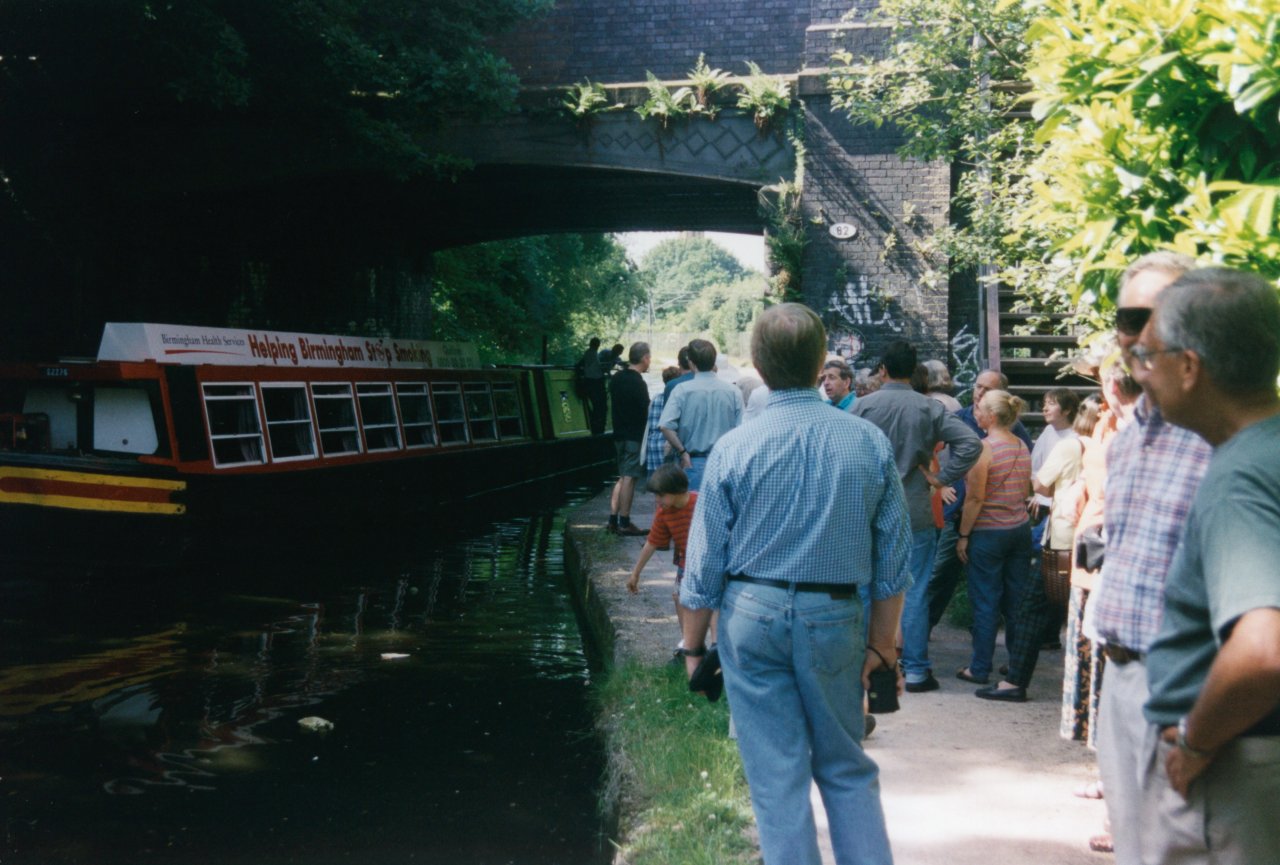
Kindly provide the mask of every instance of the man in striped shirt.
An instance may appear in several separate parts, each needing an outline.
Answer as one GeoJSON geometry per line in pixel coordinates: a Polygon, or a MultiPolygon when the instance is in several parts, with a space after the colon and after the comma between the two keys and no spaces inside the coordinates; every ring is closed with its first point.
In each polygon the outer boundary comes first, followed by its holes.
{"type": "MultiPolygon", "coordinates": [[[[1138,865],[1141,861],[1141,764],[1148,725],[1142,709],[1148,698],[1146,655],[1160,627],[1166,578],[1192,502],[1211,456],[1211,447],[1199,435],[1166,422],[1158,409],[1144,394],[1136,406],[1134,421],[1116,434],[1108,450],[1104,517],[1106,552],[1101,578],[1090,598],[1096,633],[1104,642],[1108,664],[1100,699],[1096,743],[1117,865],[1138,865]]],[[[1133,368],[1132,352],[1160,293],[1194,265],[1193,259],[1171,253],[1154,253],[1136,260],[1123,275],[1117,309],[1117,340],[1128,367],[1133,368]]]]}
{"type": "Polygon", "coordinates": [[[817,315],[801,304],[781,304],[763,312],[752,334],[753,362],[771,391],[766,409],[751,423],[724,434],[709,457],[690,536],[680,600],[685,607],[684,636],[687,669],[692,676],[702,652],[712,610],[720,609],[720,656],[766,865],[820,865],[820,857],[809,792],[815,780],[825,803],[836,861],[842,865],[886,865],[892,861],[879,793],[878,768],[861,747],[864,728],[862,701],[869,673],[895,653],[895,634],[909,575],[905,566],[912,539],[904,494],[890,441],[873,424],[825,405],[814,387],[825,356],[827,336],[817,315]],[[869,647],[864,643],[861,592],[872,597],[869,647]]]}

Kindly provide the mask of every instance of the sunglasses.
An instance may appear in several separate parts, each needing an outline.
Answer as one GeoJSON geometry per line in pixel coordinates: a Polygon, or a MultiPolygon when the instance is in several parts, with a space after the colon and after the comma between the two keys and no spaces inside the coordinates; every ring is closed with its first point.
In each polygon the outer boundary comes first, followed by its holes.
{"type": "Polygon", "coordinates": [[[1116,311],[1116,328],[1118,332],[1126,336],[1138,336],[1142,331],[1152,315],[1152,307],[1118,307],[1116,311]]]}

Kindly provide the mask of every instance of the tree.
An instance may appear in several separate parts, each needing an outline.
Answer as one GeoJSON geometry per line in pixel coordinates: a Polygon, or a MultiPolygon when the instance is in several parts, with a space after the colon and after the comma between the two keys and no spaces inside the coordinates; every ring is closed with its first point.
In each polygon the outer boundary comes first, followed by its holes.
{"type": "Polygon", "coordinates": [[[659,242],[643,259],[639,265],[651,281],[651,297],[654,311],[657,316],[678,316],[711,285],[728,285],[744,277],[748,273],[734,256],[711,240],[704,237],[678,237],[659,242]]]}
{"type": "MultiPolygon", "coordinates": [[[[240,274],[254,267],[274,295],[284,274],[306,271],[319,246],[349,246],[350,268],[325,274],[337,286],[351,283],[359,269],[383,265],[380,255],[412,252],[386,202],[409,181],[447,177],[464,166],[455,155],[423,151],[418,134],[460,113],[487,114],[513,109],[519,83],[507,63],[489,50],[487,38],[550,6],[550,0],[193,0],[161,3],[150,0],[0,2],[0,186],[0,270],[14,286],[37,286],[66,312],[12,324],[15,336],[80,317],[70,336],[87,340],[125,296],[191,293],[184,301],[201,309],[227,309],[242,286],[222,287],[218,303],[195,291],[193,273],[240,274]]],[[[282,287],[298,298],[311,288],[301,283],[282,287]]]]}
{"type": "Polygon", "coordinates": [[[575,360],[592,334],[606,340],[621,332],[629,315],[646,300],[641,277],[627,259],[624,247],[609,235],[556,235],[480,244],[436,253],[433,298],[436,339],[474,341],[486,361],[534,361],[540,357],[542,338],[547,336],[551,358],[563,361],[575,360]]]}
{"type": "Polygon", "coordinates": [[[997,278],[1053,306],[1083,304],[1087,327],[1104,329],[1124,264],[1147,251],[1173,248],[1212,262],[1280,275],[1280,39],[1280,8],[1221,0],[1180,0],[1157,4],[1132,0],[1040,0],[1032,5],[990,0],[884,0],[878,13],[895,22],[886,59],[854,65],[849,54],[834,79],[839,106],[857,121],[898,124],[907,137],[904,153],[990,166],[990,173],[967,172],[955,204],[964,221],[939,238],[954,267],[994,263],[997,278]],[[1018,107],[1033,106],[1030,125],[1018,107]]]}
{"type": "Polygon", "coordinates": [[[1135,256],[1157,249],[1175,249],[1206,261],[1250,270],[1280,279],[1280,9],[1273,4],[1236,3],[1231,0],[1177,0],[1160,4],[1132,0],[1046,0],[1027,37],[1034,46],[1028,71],[1042,150],[1030,166],[1035,194],[1016,215],[1027,230],[1056,239],[1049,254],[1063,264],[1058,292],[1106,306],[1114,297],[1117,273],[1135,256]]]}
{"type": "Polygon", "coordinates": [[[761,274],[754,272],[731,284],[715,284],[707,287],[689,306],[681,318],[682,330],[691,333],[706,333],[721,349],[736,344],[738,336],[749,331],[754,320],[765,307],[765,299],[770,290],[769,281],[761,274]]]}

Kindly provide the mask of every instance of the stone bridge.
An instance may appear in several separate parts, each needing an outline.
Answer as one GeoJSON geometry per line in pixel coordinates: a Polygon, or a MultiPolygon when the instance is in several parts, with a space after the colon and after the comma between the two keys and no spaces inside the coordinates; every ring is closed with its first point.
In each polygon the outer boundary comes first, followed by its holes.
{"type": "Polygon", "coordinates": [[[453,189],[440,190],[442,218],[436,243],[442,246],[524,234],[569,231],[703,230],[758,233],[767,227],[758,202],[765,186],[797,179],[796,139],[803,144],[803,188],[799,206],[807,240],[803,256],[804,299],[823,316],[832,334],[832,348],[859,365],[868,365],[891,339],[908,338],[919,346],[923,357],[950,358],[962,381],[976,373],[985,354],[978,338],[977,290],[972,286],[948,285],[940,262],[925,261],[914,244],[948,222],[952,166],[904,160],[894,153],[899,141],[893,131],[854,126],[832,111],[823,76],[833,50],[844,47],[859,55],[877,52],[885,31],[865,20],[869,0],[628,0],[558,0],[552,13],[497,45],[522,78],[526,108],[520,115],[488,123],[459,124],[427,143],[469,156],[477,166],[453,189]],[[745,76],[748,60],[790,81],[797,96],[785,129],[761,135],[741,112],[726,109],[715,121],[697,118],[674,123],[668,131],[628,110],[600,114],[583,126],[554,110],[570,85],[587,79],[607,85],[614,100],[640,101],[647,71],[674,85],[686,77],[701,52],[710,66],[745,76]]]}

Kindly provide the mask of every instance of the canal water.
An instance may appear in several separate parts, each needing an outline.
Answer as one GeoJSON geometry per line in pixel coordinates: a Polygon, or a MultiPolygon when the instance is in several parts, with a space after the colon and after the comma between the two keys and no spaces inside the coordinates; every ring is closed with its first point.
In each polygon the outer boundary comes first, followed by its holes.
{"type": "Polygon", "coordinates": [[[321,555],[259,558],[225,545],[201,565],[165,573],[97,575],[6,572],[0,578],[0,862],[11,863],[462,863],[583,864],[609,861],[596,801],[603,760],[592,727],[591,672],[563,571],[563,513],[599,489],[593,486],[522,498],[524,514],[483,522],[474,518],[486,505],[389,541],[374,530],[332,541],[321,555]],[[312,717],[333,724],[329,732],[311,732],[298,722],[312,717]]]}

